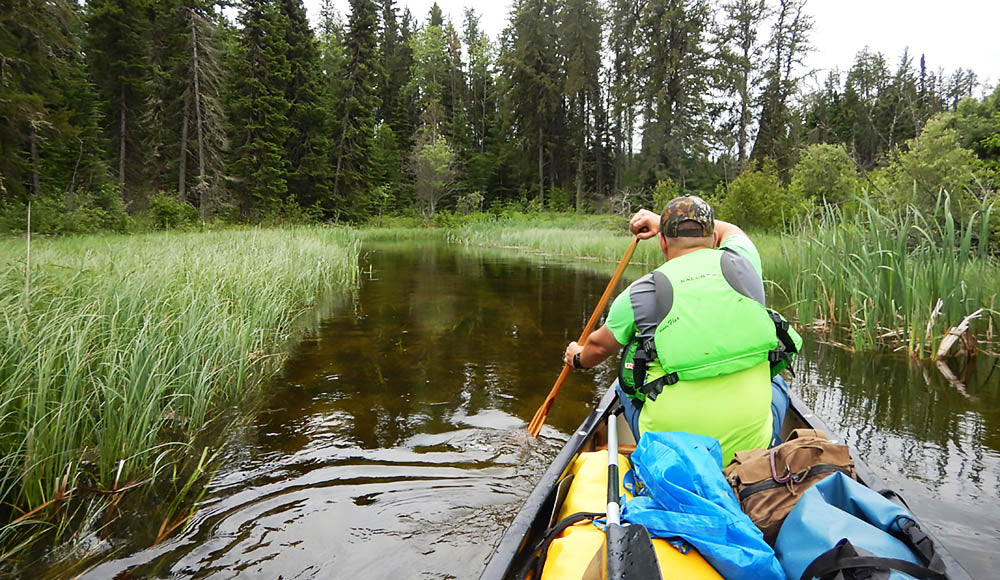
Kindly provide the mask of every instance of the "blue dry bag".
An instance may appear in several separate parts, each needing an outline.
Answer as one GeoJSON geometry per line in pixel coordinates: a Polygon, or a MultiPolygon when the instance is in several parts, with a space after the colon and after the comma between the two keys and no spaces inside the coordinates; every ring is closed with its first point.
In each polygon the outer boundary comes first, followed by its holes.
{"type": "Polygon", "coordinates": [[[626,473],[626,485],[637,496],[625,503],[621,518],[631,523],[644,525],[653,537],[671,540],[680,539],[692,546],[725,578],[752,578],[762,580],[780,580],[786,578],[770,546],[765,543],[762,533],[742,511],[721,469],[721,449],[718,440],[707,436],[676,432],[646,432],[641,438],[631,458],[634,469],[626,473]]]}
{"type": "Polygon", "coordinates": [[[944,579],[944,563],[935,552],[932,541],[920,528],[908,511],[880,494],[840,473],[835,473],[806,490],[786,518],[775,542],[775,550],[789,580],[863,577],[875,579],[903,580],[912,578],[944,579]]]}

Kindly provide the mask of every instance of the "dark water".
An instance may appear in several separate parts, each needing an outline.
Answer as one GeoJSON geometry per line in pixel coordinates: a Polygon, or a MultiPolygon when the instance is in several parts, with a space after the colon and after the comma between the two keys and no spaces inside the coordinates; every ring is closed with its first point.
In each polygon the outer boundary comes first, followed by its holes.
{"type": "MultiPolygon", "coordinates": [[[[563,345],[578,336],[614,265],[595,264],[592,269],[506,251],[465,250],[451,246],[372,245],[362,260],[367,275],[356,304],[340,309],[301,344],[267,397],[265,408],[251,424],[230,434],[225,459],[186,529],[160,545],[136,551],[121,538],[118,556],[93,568],[84,578],[476,578],[514,513],[558,449],[614,377],[612,364],[573,376],[562,391],[539,440],[528,439],[524,428],[559,372],[563,345]]],[[[985,363],[963,394],[932,372],[925,383],[922,369],[897,358],[857,357],[813,343],[794,387],[821,415],[840,428],[874,470],[904,492],[918,513],[930,521],[975,577],[990,578],[1000,541],[1000,398],[997,377],[985,363]]]]}

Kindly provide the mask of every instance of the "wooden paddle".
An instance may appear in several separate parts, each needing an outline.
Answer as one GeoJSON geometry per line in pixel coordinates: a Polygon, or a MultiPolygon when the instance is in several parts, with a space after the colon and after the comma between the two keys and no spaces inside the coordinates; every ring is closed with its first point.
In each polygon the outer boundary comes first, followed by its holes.
{"type": "MultiPolygon", "coordinates": [[[[578,343],[583,345],[594,327],[622,276],[625,269],[632,257],[639,241],[639,237],[634,237],[618,265],[613,275],[579,338],[578,343]]],[[[565,364],[551,391],[536,412],[527,429],[532,437],[537,437],[555,398],[572,369],[571,365],[565,364]]]]}

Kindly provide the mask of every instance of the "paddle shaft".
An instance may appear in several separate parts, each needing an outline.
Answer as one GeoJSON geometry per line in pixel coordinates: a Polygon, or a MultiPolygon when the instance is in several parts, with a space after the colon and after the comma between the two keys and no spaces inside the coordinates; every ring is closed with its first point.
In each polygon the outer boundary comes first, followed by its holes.
{"type": "Polygon", "coordinates": [[[602,574],[608,580],[662,580],[657,556],[647,529],[640,524],[622,525],[619,486],[618,446],[617,412],[609,414],[607,426],[608,456],[608,499],[605,531],[606,535],[602,574]]]}
{"type": "MultiPolygon", "coordinates": [[[[600,317],[612,293],[615,289],[633,255],[639,241],[639,237],[634,237],[618,265],[613,275],[578,340],[578,344],[583,345],[586,341],[600,317]]],[[[529,432],[533,437],[537,437],[555,398],[573,368],[565,363],[563,369],[550,392],[535,414],[528,427],[529,432]]]]}
{"type": "Polygon", "coordinates": [[[607,525],[620,525],[621,521],[620,517],[618,457],[618,444],[617,415],[613,413],[608,417],[608,431],[607,435],[608,445],[608,476],[607,519],[607,525]]]}

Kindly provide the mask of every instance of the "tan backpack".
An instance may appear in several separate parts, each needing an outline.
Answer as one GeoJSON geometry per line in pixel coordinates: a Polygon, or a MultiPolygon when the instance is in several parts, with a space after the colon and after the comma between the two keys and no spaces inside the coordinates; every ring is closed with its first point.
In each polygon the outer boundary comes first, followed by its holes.
{"type": "Polygon", "coordinates": [[[823,431],[810,429],[795,429],[788,437],[785,442],[771,449],[755,449],[738,451],[730,464],[725,468],[724,473],[735,493],[743,510],[764,533],[765,540],[772,545],[786,516],[794,506],[801,493],[820,480],[838,471],[856,479],[854,464],[847,446],[830,442],[823,431]]]}

